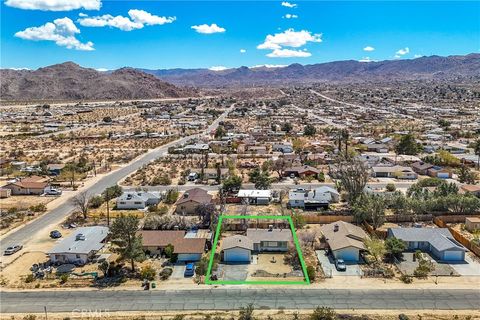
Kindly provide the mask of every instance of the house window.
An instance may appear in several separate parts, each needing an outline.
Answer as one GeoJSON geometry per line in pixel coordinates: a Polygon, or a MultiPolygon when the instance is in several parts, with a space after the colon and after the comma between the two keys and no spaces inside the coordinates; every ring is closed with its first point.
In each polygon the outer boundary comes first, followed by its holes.
{"type": "Polygon", "coordinates": [[[80,255],[76,254],[76,259],[80,259],[81,258],[80,255]]]}
{"type": "Polygon", "coordinates": [[[266,245],[269,247],[277,247],[278,245],[278,243],[274,241],[268,241],[270,242],[266,242],[266,245]]]}
{"type": "Polygon", "coordinates": [[[134,204],[139,205],[143,204],[141,203],[143,202],[134,202],[134,204]]]}

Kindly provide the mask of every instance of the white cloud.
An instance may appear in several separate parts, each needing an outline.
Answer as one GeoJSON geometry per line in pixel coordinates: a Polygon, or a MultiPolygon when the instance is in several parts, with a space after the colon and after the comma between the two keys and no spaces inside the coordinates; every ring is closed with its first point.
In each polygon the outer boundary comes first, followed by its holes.
{"type": "Polygon", "coordinates": [[[272,58],[281,58],[302,57],[310,57],[311,55],[312,54],[304,50],[303,51],[299,50],[283,49],[274,49],[272,52],[267,54],[266,56],[272,58]]]}
{"type": "Polygon", "coordinates": [[[373,62],[376,60],[373,60],[369,57],[365,57],[357,61],[362,62],[373,62]]]}
{"type": "Polygon", "coordinates": [[[66,18],[57,19],[52,22],[50,22],[38,27],[31,27],[19,32],[15,33],[15,36],[26,40],[39,41],[54,41],[59,46],[63,46],[69,49],[72,49],[86,51],[90,51],[94,50],[92,42],[82,43],[74,36],[80,33],[80,31],[70,18],[64,17],[66,18]]]}
{"type": "Polygon", "coordinates": [[[109,69],[105,68],[97,68],[94,70],[101,72],[105,72],[109,71],[109,69]]]}
{"type": "Polygon", "coordinates": [[[240,53],[246,53],[246,49],[240,49],[240,53]]]}
{"type": "Polygon", "coordinates": [[[270,64],[263,64],[261,65],[255,65],[251,67],[250,68],[250,69],[259,68],[283,68],[288,66],[289,65],[284,65],[276,64],[278,65],[270,64]]]}
{"type": "Polygon", "coordinates": [[[297,7],[297,4],[284,1],[284,2],[281,3],[282,6],[290,8],[293,8],[297,7]]]}
{"type": "Polygon", "coordinates": [[[22,67],[12,67],[7,69],[17,71],[27,70],[31,70],[30,68],[22,67]]]}
{"type": "Polygon", "coordinates": [[[161,25],[174,22],[177,18],[171,17],[157,16],[143,10],[132,9],[128,11],[129,17],[119,16],[114,16],[107,14],[100,16],[89,17],[84,14],[78,21],[82,26],[91,27],[110,27],[117,28],[123,31],[131,31],[135,29],[142,29],[146,25],[150,26],[155,25],[161,25]]]}
{"type": "Polygon", "coordinates": [[[410,51],[408,47],[406,47],[402,49],[399,49],[396,53],[394,57],[396,58],[400,58],[405,55],[409,53],[410,51]]]}
{"type": "Polygon", "coordinates": [[[298,15],[292,14],[286,14],[285,13],[284,18],[289,19],[294,19],[298,18],[298,15]]]}
{"type": "Polygon", "coordinates": [[[268,35],[263,43],[257,46],[258,49],[269,49],[273,50],[276,49],[280,49],[285,46],[297,48],[302,46],[310,42],[321,42],[321,34],[313,34],[309,31],[305,30],[298,31],[298,32],[293,29],[288,29],[283,32],[272,35],[268,35]]]}
{"type": "Polygon", "coordinates": [[[209,70],[214,71],[222,71],[228,69],[230,69],[224,66],[213,66],[209,68],[209,70]]]}
{"type": "Polygon", "coordinates": [[[414,58],[419,58],[424,56],[420,54],[416,54],[415,53],[414,58]]]}
{"type": "Polygon", "coordinates": [[[21,9],[30,10],[55,11],[67,11],[79,9],[92,10],[99,10],[101,6],[101,0],[6,0],[5,5],[21,9]]]}
{"type": "Polygon", "coordinates": [[[226,31],[226,29],[218,26],[218,25],[214,23],[210,25],[204,24],[191,26],[192,29],[199,33],[205,34],[222,33],[226,31]]]}
{"type": "Polygon", "coordinates": [[[370,52],[375,50],[375,48],[370,46],[367,46],[362,49],[365,51],[370,52]]]}

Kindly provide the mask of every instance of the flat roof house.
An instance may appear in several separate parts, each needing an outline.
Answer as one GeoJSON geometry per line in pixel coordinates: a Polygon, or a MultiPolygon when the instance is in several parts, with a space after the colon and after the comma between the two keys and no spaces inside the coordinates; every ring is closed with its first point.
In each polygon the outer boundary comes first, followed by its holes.
{"type": "Polygon", "coordinates": [[[319,208],[328,208],[329,203],[338,202],[340,194],[334,189],[330,187],[326,186],[321,187],[315,188],[312,190],[308,190],[301,188],[293,189],[289,191],[289,201],[288,203],[291,208],[299,208],[315,210],[319,208]]]}
{"type": "Polygon", "coordinates": [[[314,167],[307,165],[302,165],[304,166],[292,167],[284,170],[284,176],[288,176],[293,175],[297,177],[298,177],[317,176],[320,172],[320,171],[314,167]]]}
{"type": "Polygon", "coordinates": [[[5,189],[10,189],[12,195],[39,195],[43,194],[45,189],[48,185],[48,183],[46,182],[19,181],[18,181],[16,182],[12,182],[2,187],[5,189]]]}
{"type": "Polygon", "coordinates": [[[321,226],[320,230],[322,234],[322,240],[327,243],[335,259],[342,259],[345,261],[352,261],[356,262],[360,261],[360,251],[365,249],[364,241],[367,237],[367,235],[363,230],[363,229],[350,223],[341,221],[331,223],[321,226]]]}
{"type": "Polygon", "coordinates": [[[237,196],[237,197],[242,199],[250,204],[264,205],[268,205],[269,204],[272,197],[271,192],[270,190],[239,190],[237,196]]]}
{"type": "Polygon", "coordinates": [[[455,240],[450,232],[447,228],[390,228],[388,231],[388,237],[394,237],[404,241],[407,245],[407,250],[412,251],[418,250],[431,253],[435,257],[440,260],[447,261],[464,261],[466,249],[459,243],[455,240]]]}
{"type": "Polygon", "coordinates": [[[176,205],[176,213],[184,215],[191,215],[196,213],[197,207],[201,205],[210,203],[212,199],[212,195],[209,195],[207,191],[203,189],[199,188],[194,188],[184,192],[184,194],[177,200],[176,205]]]}
{"type": "Polygon", "coordinates": [[[373,177],[379,178],[383,177],[384,178],[411,179],[417,179],[418,175],[409,167],[401,166],[395,165],[397,166],[376,166],[372,167],[372,173],[373,177]]]}
{"type": "Polygon", "coordinates": [[[53,263],[67,263],[84,264],[88,262],[90,258],[94,256],[104,245],[104,240],[107,238],[109,229],[107,227],[99,226],[95,226],[91,227],[85,227],[79,228],[73,233],[56,245],[47,253],[53,263]]]}
{"type": "Polygon", "coordinates": [[[157,192],[127,191],[117,198],[116,205],[117,209],[129,210],[130,209],[144,209],[152,205],[157,205],[161,200],[161,195],[157,192]]]}

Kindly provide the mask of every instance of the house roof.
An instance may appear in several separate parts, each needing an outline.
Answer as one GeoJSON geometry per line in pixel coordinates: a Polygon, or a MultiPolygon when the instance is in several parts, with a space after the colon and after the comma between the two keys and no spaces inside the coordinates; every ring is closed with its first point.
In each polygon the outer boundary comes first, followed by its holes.
{"type": "Polygon", "coordinates": [[[226,237],[222,242],[222,250],[225,250],[233,248],[242,248],[250,250],[253,250],[253,243],[251,239],[246,236],[240,235],[233,235],[235,236],[226,237]]]}
{"type": "Polygon", "coordinates": [[[173,243],[174,249],[174,253],[179,254],[196,254],[205,252],[205,248],[206,240],[205,238],[183,238],[178,240],[173,243]]]}
{"type": "Polygon", "coordinates": [[[364,242],[363,242],[367,237],[366,233],[359,227],[344,221],[339,221],[321,226],[320,230],[325,239],[332,250],[336,250],[348,247],[354,247],[360,249],[365,249],[364,242]]]}
{"type": "Polygon", "coordinates": [[[160,193],[156,192],[140,192],[134,191],[132,192],[124,192],[121,196],[117,198],[117,201],[138,200],[144,201],[148,201],[150,199],[160,199],[160,193]]]}
{"type": "Polygon", "coordinates": [[[239,190],[237,196],[241,198],[270,198],[271,196],[271,190],[239,190]]]}
{"type": "Polygon", "coordinates": [[[285,170],[287,172],[296,172],[299,174],[301,174],[307,172],[313,172],[318,173],[320,172],[317,168],[307,165],[302,166],[292,167],[285,170]]]}
{"type": "Polygon", "coordinates": [[[45,182],[29,182],[19,181],[17,182],[11,183],[6,185],[6,186],[13,185],[17,186],[23,189],[44,189],[48,184],[45,182]]]}
{"type": "Polygon", "coordinates": [[[79,228],[73,233],[67,237],[58,244],[53,247],[47,254],[61,254],[65,253],[74,254],[87,254],[92,251],[96,251],[100,250],[103,246],[102,241],[107,237],[109,228],[100,226],[95,226],[91,227],[85,227],[79,228]],[[76,236],[83,235],[84,237],[80,238],[76,236]]]}
{"type": "Polygon", "coordinates": [[[212,199],[212,196],[208,194],[209,193],[205,190],[200,188],[195,188],[185,191],[181,198],[177,201],[177,205],[191,201],[199,203],[210,203],[212,199]]]}
{"type": "Polygon", "coordinates": [[[464,185],[460,187],[462,188],[461,189],[466,192],[479,192],[480,190],[480,185],[464,185]]]}
{"type": "Polygon", "coordinates": [[[432,164],[423,162],[416,162],[411,165],[412,167],[413,168],[419,170],[426,170],[432,168],[433,166],[432,164]]]}
{"type": "Polygon", "coordinates": [[[376,166],[372,167],[372,170],[375,172],[412,172],[412,169],[409,167],[404,166],[400,166],[396,165],[397,166],[376,166]]]}
{"type": "Polygon", "coordinates": [[[390,228],[389,233],[394,237],[402,240],[408,242],[412,242],[416,241],[427,242],[438,251],[450,250],[454,249],[455,250],[467,251],[462,245],[455,240],[450,232],[447,228],[390,228]]]}
{"type": "Polygon", "coordinates": [[[246,236],[254,243],[259,243],[263,241],[292,241],[292,234],[290,229],[274,229],[270,230],[266,229],[260,229],[248,228],[246,236]]]}
{"type": "Polygon", "coordinates": [[[137,235],[141,235],[142,237],[143,246],[165,247],[169,244],[173,244],[177,241],[184,238],[185,234],[185,231],[175,230],[141,230],[137,232],[137,235]]]}

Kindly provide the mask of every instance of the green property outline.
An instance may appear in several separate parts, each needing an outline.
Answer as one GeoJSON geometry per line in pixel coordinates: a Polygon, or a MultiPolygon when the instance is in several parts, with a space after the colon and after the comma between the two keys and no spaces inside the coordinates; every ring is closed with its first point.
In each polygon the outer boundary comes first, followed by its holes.
{"type": "Polygon", "coordinates": [[[287,284],[290,285],[309,285],[310,283],[305,263],[296,233],[292,218],[291,216],[272,216],[268,215],[252,216],[244,216],[234,215],[230,216],[220,215],[218,223],[216,228],[214,241],[209,261],[205,282],[206,284],[213,285],[217,284],[224,285],[250,284],[279,285],[287,284]],[[224,219],[273,219],[288,220],[296,249],[297,250],[305,281],[253,281],[217,280],[213,281],[210,279],[213,266],[215,252],[217,247],[222,223],[224,219]]]}

